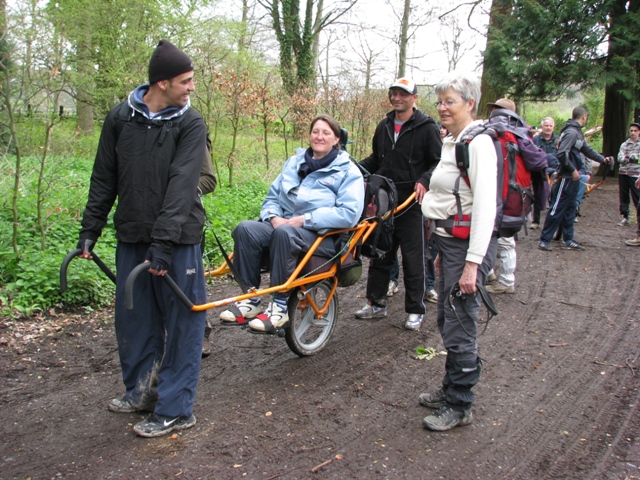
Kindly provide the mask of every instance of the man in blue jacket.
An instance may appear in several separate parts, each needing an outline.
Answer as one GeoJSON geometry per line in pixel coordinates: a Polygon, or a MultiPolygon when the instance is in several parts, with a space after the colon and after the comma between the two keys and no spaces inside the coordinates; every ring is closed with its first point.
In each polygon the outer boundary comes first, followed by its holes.
{"type": "Polygon", "coordinates": [[[560,225],[563,233],[563,248],[570,250],[583,250],[584,248],[581,244],[573,239],[576,210],[576,201],[580,177],[580,171],[583,165],[581,154],[599,163],[610,163],[613,158],[606,158],[594,150],[583,137],[582,130],[588,118],[588,111],[582,105],[573,109],[572,116],[562,128],[558,146],[557,157],[560,165],[558,173],[559,181],[552,187],[550,207],[539,240],[538,248],[545,251],[551,251],[550,240],[560,225]]]}
{"type": "Polygon", "coordinates": [[[206,152],[206,128],[202,117],[190,105],[189,96],[194,90],[192,60],[167,40],[161,40],[152,55],[149,65],[149,83],[136,88],[126,101],[114,107],[105,120],[92,173],[88,201],[83,216],[78,248],[82,250],[81,257],[91,259],[91,252],[102,231],[114,202],[118,199],[114,220],[118,242],[116,253],[117,280],[116,289],[115,327],[125,392],[123,397],[112,399],[107,408],[117,413],[149,411],[154,413],[133,427],[135,434],[146,437],[159,437],[172,431],[190,428],[197,422],[193,410],[199,374],[206,312],[192,312],[178,301],[162,278],[168,272],[193,303],[205,303],[206,295],[200,244],[204,213],[198,194],[198,183],[206,152]],[[124,308],[124,289],[126,280],[133,268],[144,262],[149,262],[149,270],[138,277],[134,290],[135,305],[131,311],[124,308]]]}

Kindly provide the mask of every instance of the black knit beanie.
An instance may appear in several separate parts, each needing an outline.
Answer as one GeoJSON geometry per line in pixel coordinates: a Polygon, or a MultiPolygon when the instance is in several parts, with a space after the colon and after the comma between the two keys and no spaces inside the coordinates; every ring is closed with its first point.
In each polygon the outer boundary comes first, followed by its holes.
{"type": "Polygon", "coordinates": [[[166,40],[160,40],[150,59],[148,72],[149,78],[149,83],[152,84],[162,80],[170,79],[182,74],[193,70],[193,64],[191,59],[183,52],[170,42],[166,40]]]}

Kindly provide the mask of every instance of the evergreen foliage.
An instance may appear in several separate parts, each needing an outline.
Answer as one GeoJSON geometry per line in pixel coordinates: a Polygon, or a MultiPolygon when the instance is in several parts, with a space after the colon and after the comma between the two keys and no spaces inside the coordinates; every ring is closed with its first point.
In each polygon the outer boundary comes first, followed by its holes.
{"type": "Polygon", "coordinates": [[[559,0],[514,0],[504,9],[504,0],[500,0],[503,9],[492,10],[495,30],[484,54],[484,69],[491,87],[497,89],[517,102],[537,100],[548,101],[554,100],[566,93],[567,88],[592,84],[601,74],[603,66],[599,49],[606,35],[605,29],[606,13],[603,1],[559,0]]]}

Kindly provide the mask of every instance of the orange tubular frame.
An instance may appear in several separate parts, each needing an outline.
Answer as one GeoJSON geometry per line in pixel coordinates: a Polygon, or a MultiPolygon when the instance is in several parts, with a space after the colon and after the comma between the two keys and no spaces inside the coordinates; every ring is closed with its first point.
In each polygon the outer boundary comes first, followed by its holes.
{"type": "MultiPolygon", "coordinates": [[[[300,286],[309,304],[317,315],[321,316],[329,306],[338,286],[338,264],[334,263],[329,270],[319,273],[313,273],[298,277],[307,264],[322,241],[328,236],[341,234],[347,232],[352,234],[347,249],[340,258],[340,264],[345,261],[348,255],[353,253],[359,243],[366,241],[375,229],[378,223],[375,219],[363,219],[359,224],[352,228],[346,229],[332,230],[325,234],[318,237],[309,250],[304,256],[294,271],[284,284],[262,289],[256,289],[240,295],[212,302],[192,306],[191,311],[201,311],[228,305],[232,303],[263,295],[267,295],[279,292],[284,292],[300,286]],[[323,308],[319,309],[310,297],[306,295],[307,286],[329,278],[333,278],[333,286],[323,308]]],[[[206,277],[219,277],[231,273],[226,261],[222,265],[215,269],[205,272],[206,277]]],[[[394,210],[394,214],[402,211],[410,206],[415,200],[415,192],[409,198],[394,210]]]]}

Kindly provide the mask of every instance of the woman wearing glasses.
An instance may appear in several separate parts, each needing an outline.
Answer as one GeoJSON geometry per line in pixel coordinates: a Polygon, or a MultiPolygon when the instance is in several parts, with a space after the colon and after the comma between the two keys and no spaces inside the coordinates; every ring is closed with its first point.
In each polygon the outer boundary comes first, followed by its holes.
{"type": "Polygon", "coordinates": [[[477,284],[484,285],[486,277],[496,257],[497,239],[494,229],[496,209],[497,158],[492,139],[484,134],[476,136],[469,144],[468,167],[468,185],[456,164],[455,147],[465,134],[483,122],[474,120],[480,95],[480,83],[475,77],[458,76],[439,82],[435,88],[438,98],[436,104],[442,125],[450,132],[443,140],[441,160],[432,175],[430,187],[422,203],[422,213],[430,221],[439,253],[435,263],[439,275],[437,324],[447,353],[442,387],[435,392],[421,394],[419,400],[422,405],[438,410],[423,419],[423,425],[430,430],[443,431],[470,424],[472,420],[472,406],[475,396],[472,390],[479,380],[481,367],[477,346],[477,321],[482,300],[477,293],[477,284]],[[457,200],[460,204],[464,220],[470,220],[470,227],[451,229],[451,219],[458,213],[457,200]]]}

